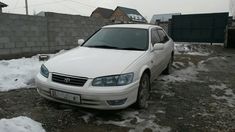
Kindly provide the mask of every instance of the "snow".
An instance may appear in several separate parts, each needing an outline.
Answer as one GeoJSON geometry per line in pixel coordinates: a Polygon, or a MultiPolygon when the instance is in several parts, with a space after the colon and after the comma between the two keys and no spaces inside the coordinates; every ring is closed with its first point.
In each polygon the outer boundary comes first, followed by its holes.
{"type": "Polygon", "coordinates": [[[208,56],[211,54],[206,50],[204,49],[206,48],[202,48],[204,47],[202,46],[206,44],[201,44],[185,43],[175,43],[175,54],[184,54],[198,56],[208,56]]]}
{"type": "Polygon", "coordinates": [[[219,84],[221,85],[209,85],[209,86],[214,92],[216,89],[223,90],[227,88],[227,86],[223,83],[219,84]]]}
{"type": "Polygon", "coordinates": [[[1,119],[0,122],[0,132],[45,132],[45,131],[42,126],[41,123],[39,123],[27,117],[21,116],[18,117],[9,119],[1,119]]]}
{"type": "Polygon", "coordinates": [[[225,84],[221,83],[220,85],[209,85],[209,86],[212,90],[213,91],[217,90],[215,89],[222,90],[224,91],[224,95],[220,96],[219,96],[212,94],[212,97],[218,100],[225,100],[226,102],[225,104],[229,106],[230,107],[235,107],[235,94],[234,94],[232,89],[227,87],[225,84]]]}
{"type": "MultiPolygon", "coordinates": [[[[189,62],[189,66],[183,69],[179,70],[174,70],[170,75],[166,76],[160,76],[158,80],[162,80],[166,82],[166,83],[173,82],[178,82],[195,81],[200,81],[198,80],[197,79],[197,74],[200,72],[204,71],[208,71],[208,69],[204,67],[203,61],[201,62],[199,62],[198,65],[192,64],[194,63],[189,62]]],[[[179,67],[179,65],[184,65],[183,63],[179,62],[174,62],[173,65],[175,67],[179,67]]]]}
{"type": "MultiPolygon", "coordinates": [[[[37,55],[30,58],[24,58],[8,60],[1,60],[0,63],[0,91],[6,91],[23,88],[31,88],[35,87],[35,82],[34,78],[39,71],[40,69],[41,64],[45,63],[43,61],[39,61],[39,55],[37,55]]],[[[50,58],[60,54],[64,52],[64,50],[63,50],[58,53],[53,55],[54,54],[49,54],[50,58]]]]}
{"type": "Polygon", "coordinates": [[[41,62],[38,60],[38,56],[34,56],[31,58],[23,58],[19,59],[7,60],[0,61],[0,91],[7,91],[15,89],[24,88],[29,88],[34,86],[34,77],[39,71],[40,67],[43,62],[41,62]]]}
{"type": "Polygon", "coordinates": [[[129,110],[130,111],[125,111],[120,113],[122,120],[120,121],[112,121],[114,120],[104,121],[100,120],[96,123],[99,124],[110,124],[118,126],[127,127],[131,128],[129,132],[143,132],[146,128],[150,129],[154,132],[159,132],[159,131],[163,132],[167,132],[171,131],[171,129],[170,127],[166,127],[158,125],[155,121],[156,117],[154,114],[141,113],[137,111],[129,110]],[[135,120],[134,122],[132,121],[135,120]]]}

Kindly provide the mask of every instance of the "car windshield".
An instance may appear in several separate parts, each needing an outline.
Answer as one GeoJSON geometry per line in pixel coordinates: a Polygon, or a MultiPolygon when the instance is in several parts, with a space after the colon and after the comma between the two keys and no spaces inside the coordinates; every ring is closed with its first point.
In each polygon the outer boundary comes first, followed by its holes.
{"type": "Polygon", "coordinates": [[[117,49],[124,50],[147,50],[148,48],[148,30],[146,29],[125,28],[124,28],[103,28],[100,30],[95,34],[83,45],[84,47],[103,48],[117,49]]]}

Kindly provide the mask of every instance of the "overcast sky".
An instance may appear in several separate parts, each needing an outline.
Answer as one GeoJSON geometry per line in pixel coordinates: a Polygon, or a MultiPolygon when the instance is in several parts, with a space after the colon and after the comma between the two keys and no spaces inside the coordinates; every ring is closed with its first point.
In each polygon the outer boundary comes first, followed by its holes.
{"type": "MultiPolygon", "coordinates": [[[[103,7],[107,8],[114,9],[118,6],[122,6],[136,9],[145,17],[149,20],[151,19],[153,14],[176,13],[190,14],[193,13],[201,13],[224,12],[229,12],[229,8],[230,0],[28,0],[29,10],[30,14],[38,13],[41,11],[47,11],[63,13],[74,14],[78,14],[82,15],[89,16],[93,10],[97,7],[103,7]]],[[[9,5],[8,7],[3,9],[3,12],[25,14],[25,0],[0,0],[1,1],[9,5]]]]}

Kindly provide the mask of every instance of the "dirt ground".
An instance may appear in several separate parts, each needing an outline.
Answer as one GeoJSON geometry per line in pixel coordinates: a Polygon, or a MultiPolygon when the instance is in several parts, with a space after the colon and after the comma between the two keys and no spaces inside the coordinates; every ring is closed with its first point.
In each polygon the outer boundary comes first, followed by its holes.
{"type": "Polygon", "coordinates": [[[101,132],[106,131],[110,132],[141,131],[147,132],[156,131],[178,131],[182,132],[197,131],[235,131],[235,49],[225,49],[221,46],[199,45],[197,46],[189,46],[188,48],[196,52],[199,48],[201,53],[205,53],[205,55],[201,54],[189,54],[182,52],[180,52],[175,55],[175,59],[173,73],[167,76],[163,75],[153,82],[152,87],[151,96],[148,109],[137,110],[132,107],[123,110],[113,111],[104,111],[88,109],[70,106],[48,101],[39,96],[35,89],[22,89],[5,92],[0,92],[0,118],[11,118],[19,116],[26,116],[43,124],[43,128],[48,132],[87,132],[92,131],[101,132]]]}

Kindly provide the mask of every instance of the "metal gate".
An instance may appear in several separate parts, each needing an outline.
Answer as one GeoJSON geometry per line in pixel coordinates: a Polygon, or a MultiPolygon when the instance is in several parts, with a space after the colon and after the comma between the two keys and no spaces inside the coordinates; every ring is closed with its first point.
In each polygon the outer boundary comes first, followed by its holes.
{"type": "Polygon", "coordinates": [[[174,40],[180,42],[200,42],[219,43],[224,43],[225,33],[226,26],[228,22],[228,13],[215,13],[211,14],[203,14],[183,15],[177,15],[172,17],[171,30],[171,35],[174,40]]]}

